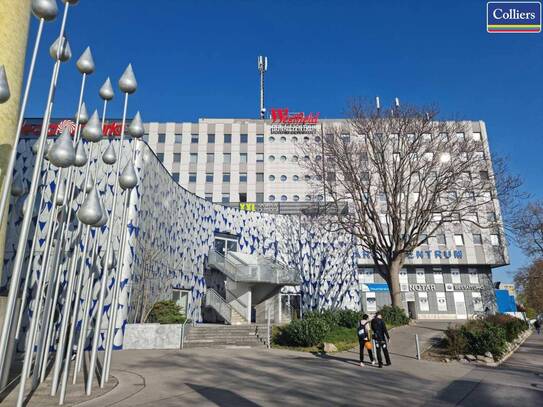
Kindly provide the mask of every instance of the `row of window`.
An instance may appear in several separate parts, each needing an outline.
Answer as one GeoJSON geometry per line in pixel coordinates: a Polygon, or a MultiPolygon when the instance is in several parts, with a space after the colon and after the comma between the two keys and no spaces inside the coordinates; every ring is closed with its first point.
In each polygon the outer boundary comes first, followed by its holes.
{"type": "MultiPolygon", "coordinates": [[[[200,140],[200,134],[191,134],[191,144],[198,144],[200,140]]],[[[215,134],[207,134],[207,144],[215,144],[216,137],[215,134]]],[[[232,134],[223,134],[223,142],[226,144],[230,144],[232,141],[232,134]]],[[[166,143],[166,133],[158,133],[158,143],[166,143]]],[[[242,133],[240,136],[240,143],[244,144],[248,143],[248,134],[242,133]]],[[[256,134],[256,143],[260,144],[264,143],[264,134],[256,134]]],[[[174,139],[176,144],[182,143],[183,136],[180,134],[175,134],[174,139]]]]}
{"type": "MultiPolygon", "coordinates": [[[[432,273],[426,273],[424,268],[415,268],[416,284],[422,284],[431,283],[440,284],[444,284],[443,275],[443,271],[438,267],[433,269],[432,273]],[[433,275],[432,279],[426,278],[430,275],[433,275]]],[[[375,283],[375,273],[373,268],[368,267],[366,268],[359,269],[359,282],[364,283],[375,283]]],[[[450,268],[450,281],[454,284],[462,284],[460,269],[456,268],[450,268]]],[[[470,284],[479,284],[479,279],[478,270],[474,268],[468,268],[468,278],[470,284]]],[[[401,269],[399,274],[400,284],[409,284],[407,268],[401,269]]]]}
{"type": "MultiPolygon", "coordinates": [[[[189,163],[195,164],[199,162],[199,153],[190,153],[189,163]]],[[[231,153],[222,153],[223,163],[227,164],[231,164],[231,153]]],[[[206,153],[206,163],[215,163],[215,153],[206,153]]],[[[239,153],[239,163],[248,163],[248,153],[239,153]]],[[[181,153],[173,153],[173,163],[181,163],[181,153]]],[[[264,153],[256,153],[256,163],[264,163],[264,153]]],[[[157,156],[160,161],[164,161],[164,153],[157,153],[157,156]]]]}

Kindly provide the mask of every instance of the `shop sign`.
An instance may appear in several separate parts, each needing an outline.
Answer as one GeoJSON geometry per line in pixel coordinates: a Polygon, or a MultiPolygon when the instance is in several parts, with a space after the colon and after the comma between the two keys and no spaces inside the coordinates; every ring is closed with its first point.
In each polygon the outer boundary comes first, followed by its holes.
{"type": "Polygon", "coordinates": [[[251,212],[256,211],[256,207],[255,203],[239,203],[239,208],[240,210],[251,211],[251,212]]]}
{"type": "MultiPolygon", "coordinates": [[[[416,250],[418,251],[408,253],[407,258],[411,260],[416,259],[453,259],[463,259],[463,250],[416,250]]],[[[362,251],[360,256],[364,259],[371,259],[371,255],[369,251],[362,251]]]]}
{"type": "MultiPolygon", "coordinates": [[[[50,123],[48,130],[48,136],[54,136],[60,134],[66,128],[70,129],[70,134],[74,136],[76,124],[71,120],[62,120],[62,121],[50,123]]],[[[21,134],[27,136],[37,136],[41,135],[42,125],[41,121],[34,123],[26,121],[25,122],[22,127],[21,134]]],[[[121,136],[122,122],[111,122],[104,125],[103,132],[105,136],[121,136]]]]}
{"type": "Polygon", "coordinates": [[[454,290],[459,291],[478,291],[482,290],[483,287],[481,285],[473,284],[454,284],[454,290]]]}
{"type": "Polygon", "coordinates": [[[434,284],[409,284],[409,291],[411,291],[415,292],[415,291],[419,292],[436,291],[436,285],[434,284]]]}
{"type": "Polygon", "coordinates": [[[289,108],[271,108],[271,127],[270,132],[273,134],[312,134],[316,133],[316,127],[320,114],[311,112],[308,116],[304,112],[294,113],[289,113],[289,108]]]}

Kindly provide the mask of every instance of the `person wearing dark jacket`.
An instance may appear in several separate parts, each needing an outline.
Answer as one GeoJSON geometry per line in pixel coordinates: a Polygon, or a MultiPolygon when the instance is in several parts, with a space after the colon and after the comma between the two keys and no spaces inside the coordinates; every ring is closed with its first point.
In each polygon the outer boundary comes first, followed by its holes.
{"type": "Polygon", "coordinates": [[[380,312],[377,312],[375,316],[371,322],[371,328],[373,333],[373,337],[375,345],[375,351],[377,356],[378,364],[380,368],[384,365],[382,363],[381,350],[382,350],[384,354],[387,366],[391,365],[387,342],[391,339],[390,338],[385,322],[382,320],[382,316],[380,312]]]}
{"type": "Polygon", "coordinates": [[[367,314],[363,314],[361,322],[360,320],[357,331],[359,341],[360,355],[360,366],[364,368],[364,348],[366,348],[372,365],[376,364],[375,363],[372,352],[371,347],[371,343],[370,336],[369,332],[370,324],[369,318],[367,314]]]}

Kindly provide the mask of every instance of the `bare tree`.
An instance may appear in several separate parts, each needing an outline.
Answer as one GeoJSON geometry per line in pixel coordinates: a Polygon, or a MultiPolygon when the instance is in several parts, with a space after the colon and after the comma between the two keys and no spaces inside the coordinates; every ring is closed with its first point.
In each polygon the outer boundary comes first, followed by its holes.
{"type": "Polygon", "coordinates": [[[399,274],[408,254],[449,223],[469,223],[479,227],[499,227],[499,213],[496,220],[478,218],[478,209],[488,205],[494,213],[495,192],[492,168],[485,158],[489,154],[483,141],[471,137],[471,125],[465,122],[437,120],[437,110],[433,108],[420,108],[412,106],[397,107],[387,112],[381,112],[368,105],[356,102],[351,105],[349,117],[345,126],[322,127],[320,136],[302,147],[305,158],[302,164],[311,177],[315,189],[321,191],[328,211],[332,209],[337,214],[328,222],[330,226],[355,236],[359,246],[370,254],[380,275],[387,281],[393,305],[401,306],[399,274]],[[349,210],[343,210],[347,202],[349,210]]]}
{"type": "Polygon", "coordinates": [[[523,208],[517,212],[513,224],[513,228],[516,234],[518,243],[520,247],[528,256],[532,256],[538,258],[543,258],[543,201],[536,201],[528,204],[523,208]]]}

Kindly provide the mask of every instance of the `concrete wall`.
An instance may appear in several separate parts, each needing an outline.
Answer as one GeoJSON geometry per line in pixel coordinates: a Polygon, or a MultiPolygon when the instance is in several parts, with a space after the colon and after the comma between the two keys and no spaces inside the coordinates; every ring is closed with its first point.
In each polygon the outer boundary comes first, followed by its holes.
{"type": "Polygon", "coordinates": [[[182,324],[172,324],[164,325],[156,323],[151,324],[127,324],[125,330],[123,345],[123,349],[179,349],[181,342],[182,324]]]}

